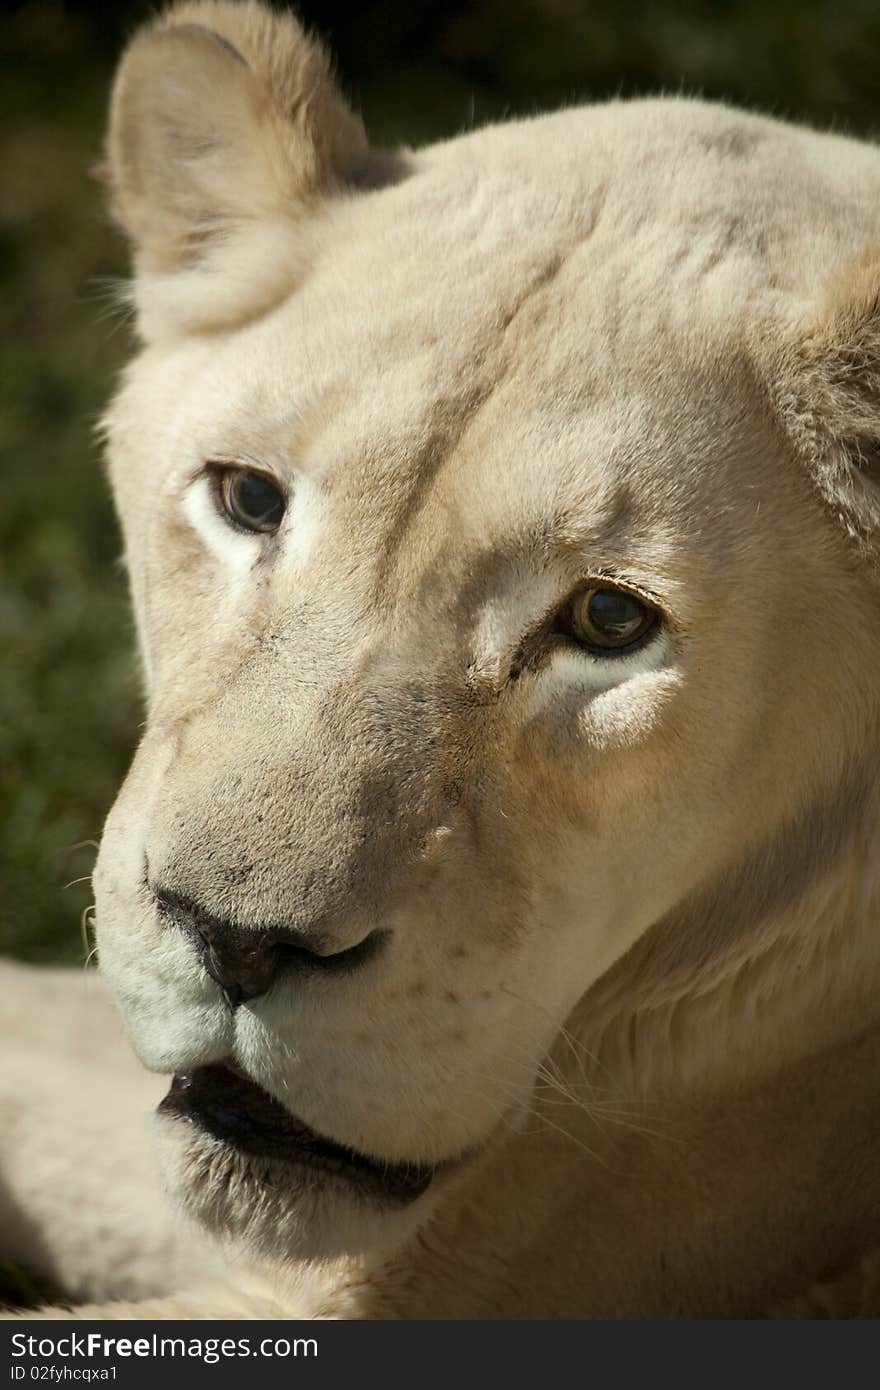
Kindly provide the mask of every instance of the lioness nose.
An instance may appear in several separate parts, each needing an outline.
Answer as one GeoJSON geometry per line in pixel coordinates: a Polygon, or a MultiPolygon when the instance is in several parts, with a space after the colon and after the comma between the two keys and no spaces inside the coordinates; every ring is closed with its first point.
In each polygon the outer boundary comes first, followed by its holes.
{"type": "Polygon", "coordinates": [[[384,941],[386,933],[374,930],[355,944],[336,949],[323,937],[281,927],[247,928],[216,916],[190,897],[170,890],[154,889],[155,897],[160,914],[189,937],[196,946],[206,971],[220,985],[229,1004],[233,1007],[264,994],[281,973],[331,972],[354,969],[371,957],[384,941]]]}

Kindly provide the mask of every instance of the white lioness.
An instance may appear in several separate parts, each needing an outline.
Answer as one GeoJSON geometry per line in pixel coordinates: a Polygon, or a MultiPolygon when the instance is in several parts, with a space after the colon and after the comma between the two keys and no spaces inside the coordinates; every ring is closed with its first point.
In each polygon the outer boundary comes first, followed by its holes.
{"type": "Polygon", "coordinates": [[[331,80],[325,58],[288,15],[212,0],[180,6],[136,36],[122,62],[113,99],[107,166],[115,210],[135,247],[134,301],[143,343],[105,422],[149,692],[148,728],[106,829],[96,874],[100,965],[147,1075],[130,1058],[98,980],[9,966],[3,1138],[5,1251],[93,1301],[76,1316],[741,1317],[821,1306],[877,1312],[864,1292],[880,1237],[880,800],[876,783],[880,740],[880,150],[686,99],[615,103],[484,129],[417,152],[375,152],[331,80]],[[145,1116],[167,1090],[154,1126],[168,1198],[161,1195],[145,1116]]]}

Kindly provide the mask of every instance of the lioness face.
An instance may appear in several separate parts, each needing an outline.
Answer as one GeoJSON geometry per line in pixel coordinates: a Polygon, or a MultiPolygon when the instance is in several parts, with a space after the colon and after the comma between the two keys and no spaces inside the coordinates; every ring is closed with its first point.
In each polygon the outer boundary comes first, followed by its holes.
{"type": "MultiPolygon", "coordinates": [[[[208,1223],[286,1252],[385,1246],[422,1217],[442,1185],[520,1123],[541,1062],[573,1007],[639,936],[727,861],[730,843],[756,842],[779,814],[782,785],[795,774],[799,711],[819,696],[847,654],[828,649],[828,606],[864,602],[841,564],[844,545],[766,403],[747,351],[741,309],[773,276],[745,244],[723,253],[734,226],[690,174],[645,163],[640,109],[618,107],[482,132],[410,157],[381,187],[327,199],[303,226],[289,291],[239,325],[160,336],[137,359],[109,416],[110,454],[149,689],[148,728],[107,826],[96,876],[101,959],[146,1065],[178,1074],[162,1122],[170,1170],[183,1200],[208,1223]]],[[[649,108],[659,148],[674,148],[688,119],[710,132],[718,113],[672,103],[649,108]]]]}

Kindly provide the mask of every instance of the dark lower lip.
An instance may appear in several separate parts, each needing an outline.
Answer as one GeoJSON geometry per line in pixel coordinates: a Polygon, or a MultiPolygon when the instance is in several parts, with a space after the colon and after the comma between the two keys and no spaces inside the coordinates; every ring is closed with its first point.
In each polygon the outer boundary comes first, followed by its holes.
{"type": "Polygon", "coordinates": [[[420,1166],[379,1162],[321,1136],[298,1120],[271,1096],[239,1072],[220,1064],[175,1074],[168,1092],[158,1107],[161,1114],[186,1121],[242,1153],[312,1169],[329,1179],[343,1182],[359,1194],[385,1204],[404,1205],[418,1198],[429,1186],[434,1170],[420,1166]]]}

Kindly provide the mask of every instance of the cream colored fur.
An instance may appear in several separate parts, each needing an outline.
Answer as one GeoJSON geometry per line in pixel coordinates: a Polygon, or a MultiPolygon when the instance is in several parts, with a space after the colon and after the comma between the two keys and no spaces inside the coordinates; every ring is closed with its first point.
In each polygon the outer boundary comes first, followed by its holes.
{"type": "Polygon", "coordinates": [[[324,57],[290,17],[214,1],[179,6],[135,38],[116,79],[106,168],[117,215],[133,242],[140,349],[107,416],[106,432],[149,693],[148,729],[106,828],[96,875],[100,966],[142,1062],[160,1074],[229,1057],[320,1133],[382,1159],[440,1165],[428,1196],[392,1216],[219,1152],[175,1123],[158,1123],[167,1208],[139,1122],[163,1086],[137,1071],[92,980],[18,973],[4,1179],[21,1224],[13,1249],[81,1298],[136,1300],[80,1307],[74,1316],[696,1317],[878,1312],[872,1250],[880,1244],[880,860],[880,578],[877,563],[880,403],[880,150],[689,99],[610,103],[480,130],[417,152],[375,153],[335,89],[324,57]],[[338,951],[381,928],[387,949],[351,977],[284,980],[232,1014],[186,936],[158,918],[150,888],[159,882],[242,924],[293,924],[338,951]],[[649,594],[666,615],[659,637],[619,662],[548,642],[549,616],[591,576],[649,594]],[[211,500],[203,466],[210,461],[269,469],[290,493],[283,528],[272,546],[228,528],[211,500]]]}

